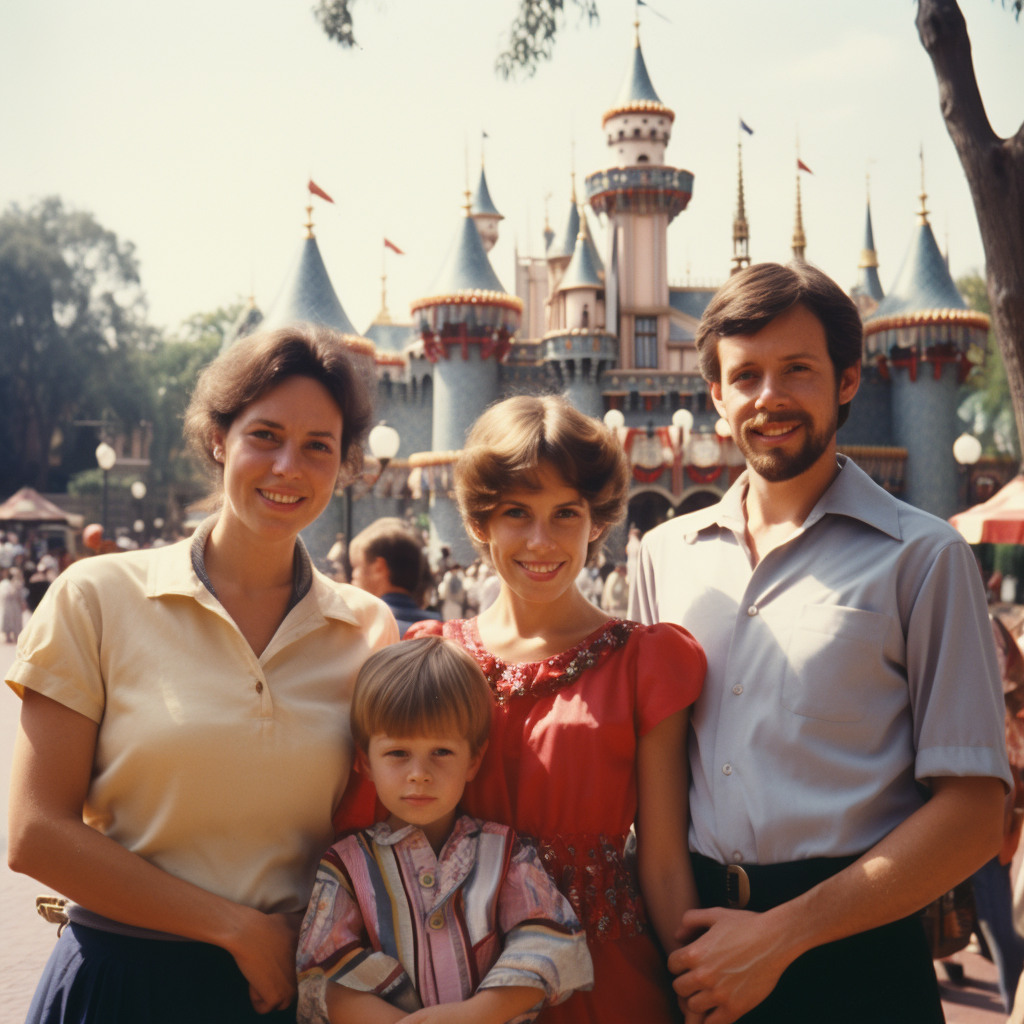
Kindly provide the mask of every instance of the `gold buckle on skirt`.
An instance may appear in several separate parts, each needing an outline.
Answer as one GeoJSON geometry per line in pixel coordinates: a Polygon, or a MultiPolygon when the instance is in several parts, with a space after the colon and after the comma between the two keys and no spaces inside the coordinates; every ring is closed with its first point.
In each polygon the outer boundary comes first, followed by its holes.
{"type": "Polygon", "coordinates": [[[750,901],[750,883],[748,875],[739,864],[729,864],[726,869],[726,880],[727,900],[729,907],[736,909],[744,909],[750,901]]]}

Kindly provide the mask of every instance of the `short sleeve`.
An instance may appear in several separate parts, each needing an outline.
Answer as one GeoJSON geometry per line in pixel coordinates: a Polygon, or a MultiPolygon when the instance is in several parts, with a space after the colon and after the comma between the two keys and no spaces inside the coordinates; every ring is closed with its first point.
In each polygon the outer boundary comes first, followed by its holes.
{"type": "Polygon", "coordinates": [[[498,895],[498,927],[505,937],[502,953],[480,983],[479,989],[508,986],[536,987],[543,990],[543,997],[523,1020],[531,1019],[544,1001],[553,1005],[562,1001],[576,990],[591,990],[594,980],[593,967],[584,932],[570,905],[545,870],[535,848],[516,840],[507,870],[498,895]]]}
{"type": "Polygon", "coordinates": [[[428,619],[413,623],[407,630],[403,636],[403,640],[409,640],[435,636],[439,637],[443,635],[443,629],[444,623],[439,620],[428,619]]]}
{"type": "Polygon", "coordinates": [[[353,989],[374,994],[409,1012],[421,1006],[411,981],[399,961],[371,947],[362,914],[350,880],[335,846],[320,862],[307,911],[300,930],[296,959],[299,987],[300,1021],[321,1024],[327,1020],[325,993],[327,983],[337,983],[353,989]]]}
{"type": "Polygon", "coordinates": [[[102,629],[100,612],[74,580],[65,574],[53,582],[19,639],[16,660],[8,670],[6,680],[17,695],[23,697],[25,689],[34,690],[70,708],[97,723],[102,721],[106,699],[105,685],[100,665],[100,640],[102,629]]]}
{"type": "Polygon", "coordinates": [[[670,622],[636,628],[629,640],[632,672],[635,689],[635,711],[638,735],[643,736],[667,717],[692,705],[702,690],[707,664],[703,649],[697,640],[685,629],[670,622]]]}
{"type": "Polygon", "coordinates": [[[1001,778],[1009,791],[1013,786],[1005,750],[1005,706],[991,626],[974,556],[966,544],[956,540],[938,551],[914,599],[906,634],[907,679],[914,722],[916,759],[915,774],[919,780],[935,776],[993,776],[1001,778]]]}

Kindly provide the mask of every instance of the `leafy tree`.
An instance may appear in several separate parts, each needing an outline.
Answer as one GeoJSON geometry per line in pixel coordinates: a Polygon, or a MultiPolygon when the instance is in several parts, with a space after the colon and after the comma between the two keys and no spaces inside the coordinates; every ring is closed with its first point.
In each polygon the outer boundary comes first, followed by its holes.
{"type": "MultiPolygon", "coordinates": [[[[963,388],[959,414],[982,443],[985,451],[990,454],[1007,454],[1020,458],[1020,447],[1007,375],[994,333],[990,330],[988,336],[985,361],[974,369],[963,388]]],[[[985,313],[990,313],[990,304],[984,278],[976,272],[957,278],[957,288],[971,307],[985,313]]]]}
{"type": "MultiPolygon", "coordinates": [[[[917,26],[921,42],[931,58],[938,83],[941,110],[967,179],[976,211],[986,259],[986,278],[993,326],[1001,355],[1014,410],[1018,436],[1024,436],[1024,123],[1011,138],[999,138],[990,125],[977,84],[966,25],[956,0],[918,0],[917,26]]],[[[1023,0],[1012,0],[1010,6],[1019,20],[1023,0]]]]}
{"type": "MultiPolygon", "coordinates": [[[[49,197],[26,209],[14,204],[0,215],[0,479],[6,492],[26,484],[45,490],[51,481],[53,465],[85,457],[72,422],[77,419],[105,419],[133,424],[146,417],[147,409],[138,381],[135,353],[154,345],[158,335],[148,324],[133,246],[121,241],[86,212],[66,209],[59,197],[49,197]]],[[[95,430],[83,438],[89,451],[95,447],[95,430]]]]}

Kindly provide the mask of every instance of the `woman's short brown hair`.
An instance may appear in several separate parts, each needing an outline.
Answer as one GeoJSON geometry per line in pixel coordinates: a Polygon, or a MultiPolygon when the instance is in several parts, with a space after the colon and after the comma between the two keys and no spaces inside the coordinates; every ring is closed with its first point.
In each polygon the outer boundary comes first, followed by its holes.
{"type": "Polygon", "coordinates": [[[308,377],[322,384],[333,398],[343,416],[340,449],[342,472],[349,477],[361,471],[363,456],[361,442],[372,421],[373,409],[370,392],[346,353],[340,335],[329,328],[307,323],[299,323],[275,330],[255,333],[237,342],[204,369],[198,380],[185,415],[184,436],[192,452],[209,469],[221,473],[222,466],[213,456],[214,438],[218,431],[225,434],[241,411],[290,377],[308,377]]]}
{"type": "Polygon", "coordinates": [[[468,437],[465,448],[455,468],[455,494],[464,523],[477,549],[486,554],[486,546],[476,539],[504,495],[515,489],[539,489],[537,470],[546,464],[556,470],[568,486],[578,491],[589,508],[592,523],[603,531],[588,547],[588,561],[599,551],[609,528],[624,518],[628,496],[629,476],[627,460],[619,442],[604,424],[578,411],[566,399],[556,396],[516,396],[492,406],[477,420],[468,437]]]}
{"type": "Polygon", "coordinates": [[[475,755],[489,736],[493,701],[490,688],[477,662],[458,644],[437,636],[399,642],[374,653],[364,664],[357,677],[350,710],[351,729],[356,746],[365,754],[372,736],[382,734],[395,738],[450,733],[467,739],[475,755]]]}
{"type": "MultiPolygon", "coordinates": [[[[863,353],[863,326],[855,304],[832,279],[816,268],[802,261],[797,261],[785,266],[774,263],[755,264],[732,276],[717,293],[703,314],[695,339],[702,376],[709,382],[720,383],[721,374],[717,344],[721,337],[754,335],[791,306],[801,304],[817,318],[824,328],[829,357],[833,365],[837,381],[844,370],[859,363],[863,353]]],[[[849,402],[839,408],[839,427],[845,422],[849,413],[849,402]]]]}

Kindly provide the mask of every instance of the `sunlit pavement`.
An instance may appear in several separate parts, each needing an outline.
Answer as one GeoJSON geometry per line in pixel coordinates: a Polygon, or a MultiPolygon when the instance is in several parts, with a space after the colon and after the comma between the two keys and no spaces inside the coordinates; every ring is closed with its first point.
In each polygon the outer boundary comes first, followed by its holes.
{"type": "MultiPolygon", "coordinates": [[[[0,696],[0,768],[4,782],[0,796],[0,835],[4,856],[0,872],[0,1024],[20,1024],[24,1019],[35,985],[56,938],[56,927],[45,922],[34,911],[34,898],[46,889],[28,876],[14,874],[6,866],[8,781],[20,703],[5,685],[0,696]]],[[[995,967],[977,955],[962,953],[956,957],[965,966],[966,984],[956,987],[947,982],[941,968],[939,975],[947,1024],[1004,1024],[1006,1017],[1000,1007],[995,967]]],[[[5,673],[14,658],[14,645],[0,644],[0,668],[5,673]]]]}

